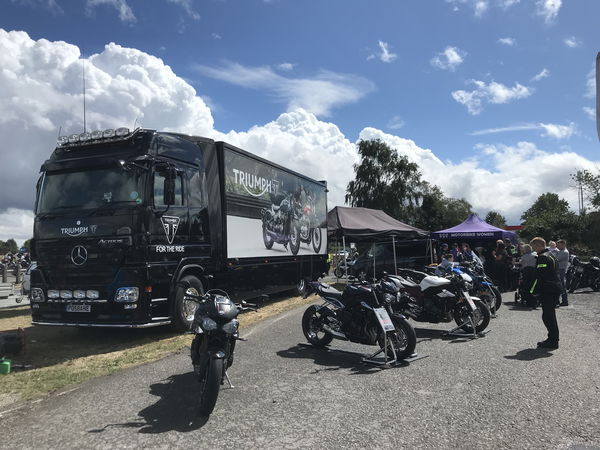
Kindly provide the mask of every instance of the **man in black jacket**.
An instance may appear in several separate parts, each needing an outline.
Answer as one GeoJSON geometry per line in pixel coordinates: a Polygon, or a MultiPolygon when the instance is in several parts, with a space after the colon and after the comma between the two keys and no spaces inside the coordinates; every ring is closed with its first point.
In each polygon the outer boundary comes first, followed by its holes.
{"type": "Polygon", "coordinates": [[[537,237],[529,242],[533,250],[537,252],[536,273],[535,271],[536,278],[531,288],[531,293],[539,294],[540,300],[542,307],[542,320],[548,331],[548,338],[544,341],[538,343],[538,347],[553,349],[559,348],[559,330],[556,317],[556,311],[555,306],[558,302],[560,291],[560,283],[557,274],[557,262],[555,257],[551,254],[546,246],[546,242],[543,238],[537,237]]]}

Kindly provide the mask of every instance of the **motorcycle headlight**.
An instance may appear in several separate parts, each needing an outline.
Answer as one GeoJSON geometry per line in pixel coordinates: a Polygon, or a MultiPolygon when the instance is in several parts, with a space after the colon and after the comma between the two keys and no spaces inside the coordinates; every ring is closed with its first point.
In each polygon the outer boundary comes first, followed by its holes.
{"type": "Polygon", "coordinates": [[[391,303],[395,301],[397,297],[389,293],[385,293],[383,298],[385,303],[391,303]]]}
{"type": "Polygon", "coordinates": [[[235,319],[225,324],[222,328],[225,333],[230,334],[235,334],[237,331],[239,326],[239,322],[235,319]]]}
{"type": "Polygon", "coordinates": [[[217,323],[213,320],[207,317],[202,320],[201,326],[203,330],[208,331],[212,331],[217,329],[217,323]]]}

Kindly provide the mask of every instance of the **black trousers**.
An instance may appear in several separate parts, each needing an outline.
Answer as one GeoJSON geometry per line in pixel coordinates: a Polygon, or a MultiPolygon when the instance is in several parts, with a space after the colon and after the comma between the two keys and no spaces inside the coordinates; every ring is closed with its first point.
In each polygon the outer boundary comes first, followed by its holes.
{"type": "Polygon", "coordinates": [[[542,319],[544,324],[548,331],[548,341],[554,343],[558,343],[559,339],[559,330],[556,315],[556,306],[560,294],[544,294],[541,294],[542,314],[542,319]]]}

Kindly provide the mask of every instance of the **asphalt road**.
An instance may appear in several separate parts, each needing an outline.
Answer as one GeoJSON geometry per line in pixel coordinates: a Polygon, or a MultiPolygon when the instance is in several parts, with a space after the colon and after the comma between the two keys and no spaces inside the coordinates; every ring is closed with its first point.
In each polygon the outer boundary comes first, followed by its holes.
{"type": "Polygon", "coordinates": [[[571,306],[557,310],[561,334],[561,348],[552,352],[535,349],[535,343],[545,337],[540,311],[516,310],[510,304],[502,306],[486,337],[475,340],[443,340],[441,331],[450,324],[433,325],[419,324],[417,352],[428,357],[400,367],[382,370],[361,364],[359,356],[375,348],[334,341],[328,351],[307,346],[299,324],[304,307],[262,322],[244,333],[250,341],[240,343],[230,375],[236,388],[222,390],[215,411],[207,422],[194,418],[196,389],[187,352],[84,384],[75,389],[2,415],[0,425],[3,448],[290,448],[434,448],[438,449],[499,448],[588,449],[600,447],[600,294],[584,293],[571,296],[571,306]]]}

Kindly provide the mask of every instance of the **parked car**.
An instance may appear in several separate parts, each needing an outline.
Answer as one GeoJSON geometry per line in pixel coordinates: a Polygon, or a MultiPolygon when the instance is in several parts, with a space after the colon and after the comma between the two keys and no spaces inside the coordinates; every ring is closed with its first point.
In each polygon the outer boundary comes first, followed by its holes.
{"type": "Polygon", "coordinates": [[[24,275],[23,280],[21,287],[21,292],[23,296],[29,295],[30,291],[30,278],[31,270],[36,268],[37,264],[36,262],[32,262],[29,266],[24,275]]]}

